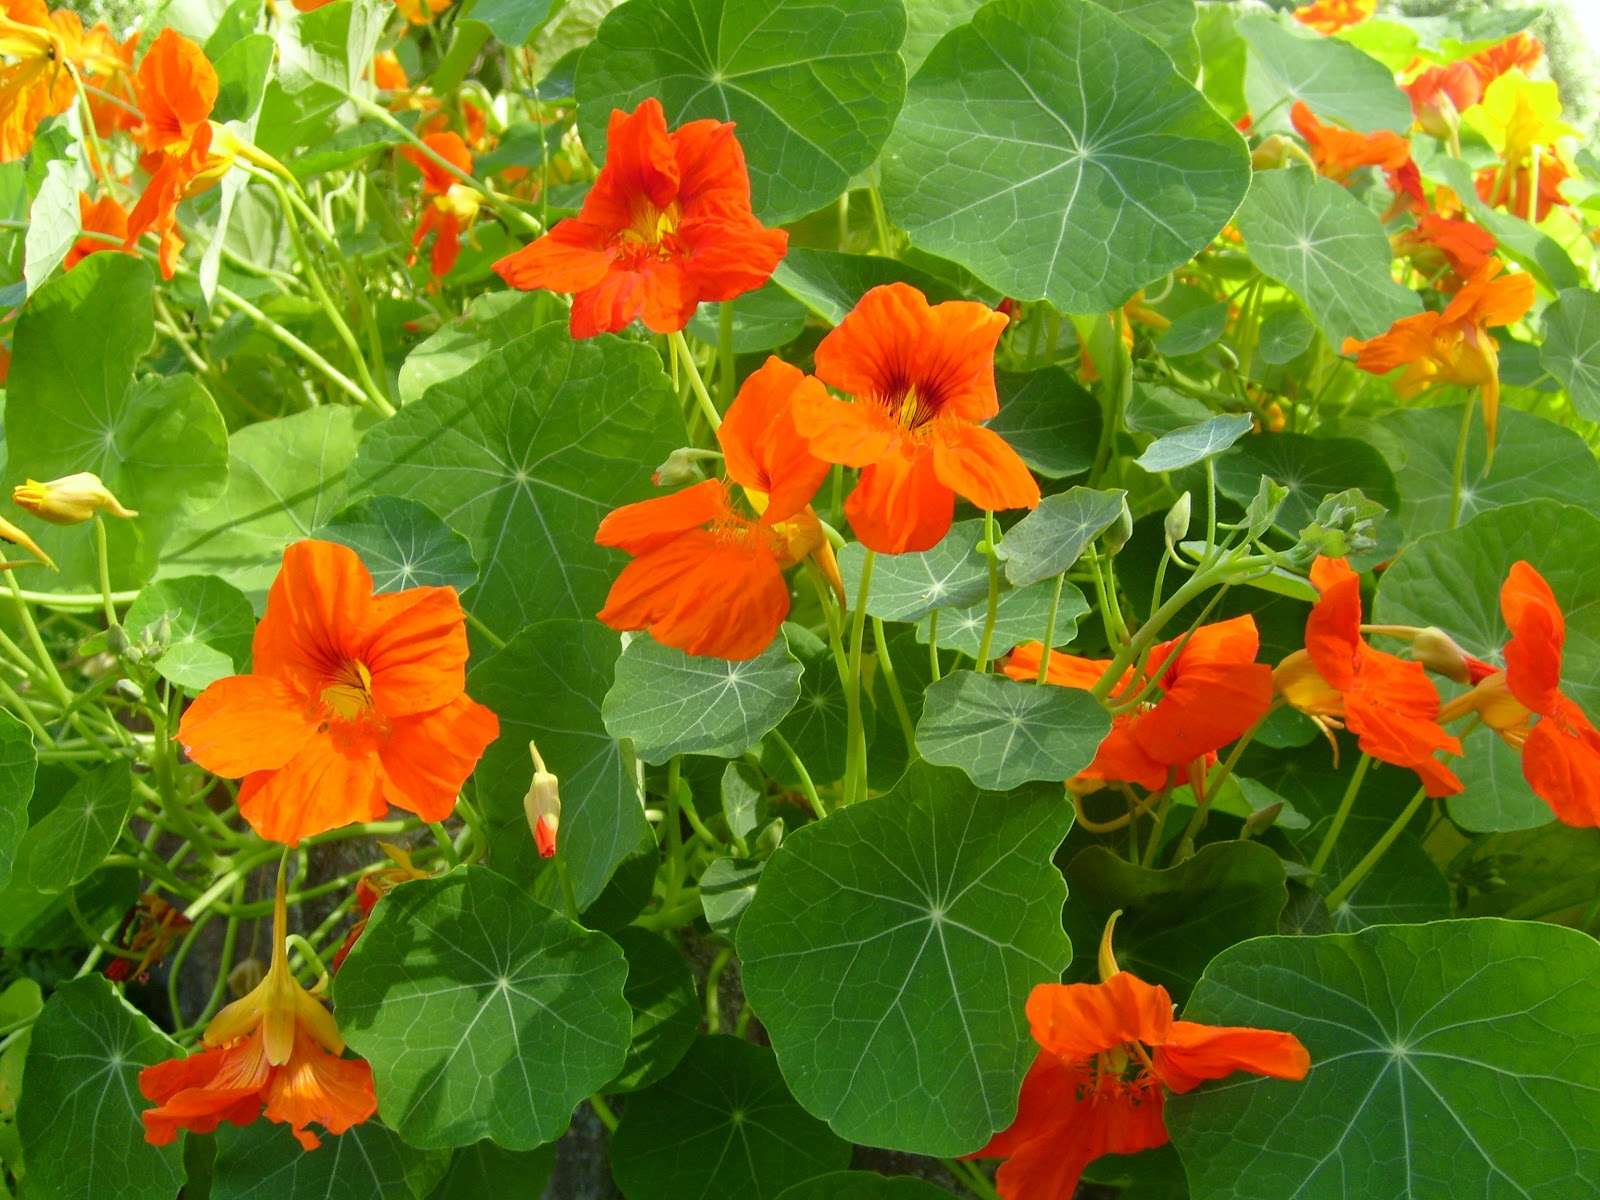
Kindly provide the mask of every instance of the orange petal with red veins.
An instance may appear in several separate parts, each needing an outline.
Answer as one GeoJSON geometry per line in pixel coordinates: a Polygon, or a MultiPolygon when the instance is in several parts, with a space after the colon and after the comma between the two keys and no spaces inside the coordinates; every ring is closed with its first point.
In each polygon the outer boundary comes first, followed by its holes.
{"type": "Polygon", "coordinates": [[[931,452],[928,447],[904,444],[860,472],[859,481],[845,503],[845,513],[858,539],[869,548],[882,554],[926,550],[937,544],[948,532],[953,519],[955,493],[937,477],[931,452]]]}
{"type": "Polygon", "coordinates": [[[302,1033],[295,1038],[294,1051],[288,1063],[274,1072],[266,1093],[265,1117],[269,1120],[290,1125],[297,1140],[307,1152],[316,1149],[321,1141],[305,1127],[314,1121],[330,1134],[338,1135],[373,1116],[377,1106],[370,1065],[359,1059],[345,1059],[331,1054],[302,1033]]]}
{"type": "Polygon", "coordinates": [[[998,433],[979,425],[947,421],[936,423],[931,435],[934,469],[940,480],[979,508],[993,511],[1016,508],[1036,508],[1040,499],[1039,487],[1026,465],[1013,448],[998,433]]]}
{"type": "Polygon", "coordinates": [[[767,494],[767,505],[761,516],[768,525],[781,522],[804,510],[826,476],[830,464],[813,454],[795,426],[794,407],[797,394],[827,397],[820,382],[774,356],[744,381],[717,434],[729,479],[767,494]]]}
{"type": "Polygon", "coordinates": [[[834,398],[823,389],[807,389],[796,394],[793,403],[793,418],[800,435],[806,439],[811,453],[828,462],[851,467],[867,467],[889,455],[901,434],[879,406],[871,402],[847,403],[834,398]]]}
{"type": "Polygon", "coordinates": [[[1522,763],[1524,776],[1532,790],[1551,807],[1559,820],[1570,826],[1585,827],[1600,826],[1600,733],[1576,706],[1562,697],[1554,714],[1540,719],[1530,733],[1523,748],[1522,763]]]}
{"type": "Polygon", "coordinates": [[[456,592],[450,587],[419,587],[372,597],[368,619],[371,632],[352,649],[370,673],[373,699],[380,712],[392,718],[434,710],[458,698],[465,688],[465,667],[469,651],[464,614],[456,592]]]}
{"type": "Polygon", "coordinates": [[[1504,651],[1508,686],[1516,698],[1530,710],[1540,713],[1553,712],[1558,700],[1565,639],[1565,617],[1546,580],[1526,561],[1518,561],[1511,567],[1500,591],[1501,609],[1512,636],[1504,651]]]}
{"type": "Polygon", "coordinates": [[[578,219],[569,218],[559,222],[545,235],[495,262],[492,269],[510,286],[522,290],[546,289],[559,292],[576,293],[595,287],[607,276],[614,255],[607,247],[607,230],[578,219]]]}
{"type": "Polygon", "coordinates": [[[320,688],[326,678],[354,657],[352,646],[359,645],[366,630],[373,585],[371,577],[354,550],[329,542],[305,539],[286,548],[282,566],[268,594],[265,615],[257,628],[253,645],[253,673],[304,679],[309,686],[320,688]]]}
{"type": "Polygon", "coordinates": [[[183,714],[176,737],[192,760],[213,773],[230,779],[281,767],[302,751],[317,732],[316,715],[309,700],[278,679],[260,674],[225,677],[210,684],[183,714]]]}

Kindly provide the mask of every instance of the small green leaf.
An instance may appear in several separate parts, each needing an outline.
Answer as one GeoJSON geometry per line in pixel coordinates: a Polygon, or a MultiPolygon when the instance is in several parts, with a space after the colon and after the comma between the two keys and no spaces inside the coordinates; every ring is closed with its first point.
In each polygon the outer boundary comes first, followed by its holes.
{"type": "Polygon", "coordinates": [[[1208,407],[1199,400],[1162,385],[1135,380],[1123,414],[1126,426],[1131,432],[1152,434],[1158,437],[1207,421],[1214,415],[1208,407]]]}
{"type": "MultiPolygon", "coordinates": [[[[957,522],[936,546],[923,552],[876,556],[865,610],[872,616],[891,621],[914,621],[937,609],[969,604],[988,593],[988,559],[975,550],[983,535],[984,523],[981,519],[957,522]]],[[[860,543],[850,542],[837,555],[847,594],[856,597],[867,551],[860,543]]]]}
{"type": "Polygon", "coordinates": [[[886,1176],[864,1171],[845,1171],[820,1176],[787,1188],[777,1200],[951,1200],[951,1194],[931,1184],[910,1176],[886,1176]]]}
{"type": "Polygon", "coordinates": [[[1247,413],[1213,417],[1199,424],[1175,430],[1154,440],[1135,461],[1138,466],[1151,473],[1166,472],[1193,465],[1222,453],[1251,431],[1254,422],[1247,413]]]}
{"type": "Polygon", "coordinates": [[[88,876],[99,866],[120,835],[132,804],[132,777],[128,763],[117,763],[97,769],[79,780],[52,810],[27,832],[17,855],[27,866],[26,879],[35,890],[49,894],[60,893],[88,876]]]}
{"type": "Polygon", "coordinates": [[[1286,532],[1297,533],[1314,519],[1319,505],[1328,496],[1356,486],[1365,497],[1392,512],[1401,506],[1394,477],[1381,454],[1368,443],[1355,439],[1315,436],[1285,432],[1254,437],[1239,444],[1216,461],[1216,479],[1219,492],[1242,504],[1249,505],[1258,498],[1263,480],[1270,480],[1288,492],[1275,513],[1274,523],[1286,532]]]}
{"type": "Polygon", "coordinates": [[[1292,362],[1308,349],[1316,337],[1317,330],[1299,305],[1272,311],[1262,320],[1256,354],[1261,362],[1271,365],[1283,365],[1292,362]]]}
{"type": "Polygon", "coordinates": [[[733,858],[717,858],[705,869],[700,882],[700,900],[708,923],[714,931],[730,939],[734,937],[741,919],[753,897],[765,864],[758,861],[733,858]]]}
{"type": "Polygon", "coordinates": [[[497,41],[510,48],[517,48],[526,44],[534,32],[549,16],[553,0],[480,0],[471,10],[471,18],[486,24],[497,41]]]}
{"type": "Polygon", "coordinates": [[[633,1012],[631,1042],[622,1072],[603,1089],[607,1094],[636,1091],[649,1086],[672,1072],[693,1044],[701,1016],[695,982],[680,951],[660,935],[630,925],[613,935],[627,960],[628,972],[624,995],[633,1012]]]}
{"type": "Polygon", "coordinates": [[[371,1200],[376,1197],[410,1197],[416,1193],[409,1183],[425,1157],[376,1120],[365,1121],[339,1136],[323,1136],[320,1148],[306,1152],[283,1125],[259,1120],[240,1129],[224,1124],[217,1133],[211,1200],[282,1200],[314,1197],[318,1200],[371,1200]]]}
{"type": "Polygon", "coordinates": [[[423,586],[444,586],[463,593],[477,581],[477,568],[470,545],[422,502],[381,495],[362,500],[341,511],[317,532],[317,537],[355,549],[372,576],[376,594],[423,586]]]}
{"type": "Polygon", "coordinates": [[[80,233],[80,216],[78,198],[84,173],[78,163],[62,159],[53,159],[46,165],[44,179],[29,209],[24,245],[23,278],[30,294],[38,289],[64,260],[80,233]]]}
{"type": "Polygon", "coordinates": [[[153,582],[142,589],[124,617],[124,628],[134,645],[147,645],[154,654],[153,667],[166,680],[194,695],[218,678],[243,671],[249,664],[256,617],[248,599],[229,583],[212,576],[183,576],[153,582]]]}
{"type": "MultiPolygon", "coordinates": [[[[1015,587],[1024,587],[1055,577],[1073,566],[1095,538],[1118,521],[1127,508],[1126,493],[1119,490],[1101,491],[1081,486],[1044,498],[1039,506],[1007,531],[998,552],[1008,581],[1015,587]]],[[[970,603],[974,596],[944,603],[970,603]]]]}
{"type": "Polygon", "coordinates": [[[747,996],[771,1038],[786,1078],[803,1106],[850,1140],[938,1156],[970,1152],[1011,1121],[1022,1077],[1037,1052],[1022,1013],[1031,986],[1057,977],[1071,952],[1059,920],[1065,889],[1050,859],[1071,821],[1057,786],[1003,796],[979,793],[958,773],[917,765],[887,794],[851,806],[791,833],[770,861],[736,938],[747,996]]]}
{"type": "Polygon", "coordinates": [[[1156,341],[1156,350],[1163,355],[1176,356],[1194,354],[1215,344],[1220,340],[1228,320],[1228,303],[1221,302],[1192,310],[1176,318],[1171,325],[1156,341]]]}
{"type": "Polygon", "coordinates": [[[896,282],[910,283],[935,303],[962,297],[948,284],[921,270],[893,259],[795,246],[789,250],[773,274],[772,283],[831,325],[839,324],[865,292],[876,286],[896,282]]]}
{"type": "MultiPolygon", "coordinates": [[[[809,312],[808,307],[770,280],[760,288],[728,302],[733,310],[732,348],[736,354],[746,354],[772,350],[788,344],[803,332],[809,312]]],[[[721,303],[709,302],[701,305],[690,324],[689,331],[709,344],[719,345],[721,303]]]]}
{"type": "Polygon", "coordinates": [[[531,1151],[510,1151],[485,1140],[456,1151],[436,1189],[428,1195],[428,1200],[486,1200],[491,1197],[539,1196],[547,1183],[555,1165],[555,1145],[551,1144],[531,1151]]]}
{"type": "Polygon", "coordinates": [[[615,944],[532,901],[518,885],[485,867],[461,867],[437,878],[410,883],[387,896],[334,980],[340,1028],[356,1052],[372,1062],[383,1119],[414,1147],[468,1146],[488,1137],[507,1149],[531,1149],[562,1134],[577,1103],[616,1076],[625,1061],[633,1021],[623,993],[627,965],[615,944]]]}
{"type": "MultiPolygon", "coordinates": [[[[997,605],[997,615],[990,647],[991,657],[998,658],[1023,642],[1044,640],[1055,589],[1051,581],[1043,581],[1028,587],[1003,591],[997,605]]],[[[987,621],[987,604],[985,600],[964,608],[944,610],[939,613],[938,639],[941,650],[954,650],[976,658],[981,648],[982,635],[987,621]]],[[[1078,587],[1063,584],[1052,644],[1056,648],[1070,643],[1076,635],[1078,620],[1091,610],[1078,587]]],[[[925,617],[916,625],[916,636],[919,643],[928,644],[932,630],[930,617],[925,617]]]]}
{"type": "Polygon", "coordinates": [[[11,879],[19,845],[27,831],[29,816],[29,803],[33,794],[37,763],[32,734],[28,727],[10,713],[0,709],[0,887],[4,887],[11,879]]]}
{"type": "Polygon", "coordinates": [[[1541,364],[1566,390],[1575,410],[1586,420],[1600,420],[1600,295],[1584,289],[1568,289],[1561,292],[1555,303],[1544,311],[1545,342],[1541,351],[1541,364]]]}
{"type": "Polygon", "coordinates": [[[1296,31],[1272,17],[1251,14],[1238,17],[1234,28],[1251,45],[1252,63],[1262,68],[1273,87],[1258,112],[1285,96],[1305,103],[1320,120],[1337,122],[1364,133],[1381,130],[1409,133],[1413,119],[1410,102],[1395,84],[1391,70],[1350,44],[1303,29],[1296,31]]]}
{"type": "Polygon", "coordinates": [[[928,762],[959,768],[981,788],[1004,792],[1029,781],[1065,781],[1088,765],[1110,728],[1110,717],[1103,705],[1087,692],[1078,689],[1019,682],[1000,675],[957,670],[928,687],[922,715],[917,727],[917,749],[928,762]]]}
{"type": "Polygon", "coordinates": [[[1002,411],[987,423],[989,428],[1002,435],[1035,473],[1054,480],[1089,471],[1100,437],[1101,417],[1100,403],[1063,369],[1051,367],[1025,374],[997,372],[996,381],[1002,411]]]}

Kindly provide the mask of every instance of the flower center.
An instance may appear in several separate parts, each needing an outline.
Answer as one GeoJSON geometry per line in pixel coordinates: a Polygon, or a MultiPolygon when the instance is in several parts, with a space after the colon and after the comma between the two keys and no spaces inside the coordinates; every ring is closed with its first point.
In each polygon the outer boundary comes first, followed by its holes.
{"type": "Polygon", "coordinates": [[[680,215],[678,205],[674,203],[662,209],[646,201],[635,206],[632,223],[615,234],[613,244],[631,257],[640,258],[655,257],[665,260],[678,252],[676,236],[680,215]]]}
{"type": "Polygon", "coordinates": [[[321,693],[322,702],[339,718],[347,721],[357,719],[372,707],[373,701],[371,673],[363,662],[353,660],[344,664],[321,693]]]}
{"type": "Polygon", "coordinates": [[[882,402],[889,415],[899,427],[907,431],[913,431],[925,425],[937,416],[941,407],[941,398],[931,389],[919,387],[916,383],[906,383],[893,386],[883,395],[882,402]]]}

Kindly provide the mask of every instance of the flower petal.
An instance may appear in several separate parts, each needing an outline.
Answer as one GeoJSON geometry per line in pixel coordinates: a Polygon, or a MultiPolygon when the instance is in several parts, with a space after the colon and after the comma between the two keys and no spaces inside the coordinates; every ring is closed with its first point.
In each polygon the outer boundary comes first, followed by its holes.
{"type": "Polygon", "coordinates": [[[369,607],[369,632],[363,642],[353,647],[356,656],[370,671],[373,700],[379,710],[390,719],[437,709],[461,696],[465,686],[465,667],[469,651],[464,614],[456,591],[449,587],[418,587],[374,597],[369,607]]]}
{"type": "Polygon", "coordinates": [[[367,629],[373,587],[371,577],[355,551],[334,543],[305,539],[286,548],[282,566],[268,594],[265,615],[257,627],[253,645],[253,672],[303,684],[306,691],[320,690],[326,679],[356,657],[352,648],[361,644],[367,629]]]}
{"type": "Polygon", "coordinates": [[[614,256],[607,246],[608,230],[575,218],[559,221],[546,235],[495,262],[492,269],[510,286],[522,290],[546,289],[559,292],[576,293],[595,287],[606,277],[614,256]]]}
{"type": "Polygon", "coordinates": [[[1522,763],[1524,776],[1532,790],[1551,807],[1559,820],[1568,825],[1582,827],[1600,826],[1600,734],[1575,705],[1561,697],[1556,712],[1539,720],[1529,734],[1523,748],[1522,763]]]}
{"type": "Polygon", "coordinates": [[[1171,1091],[1183,1094],[1207,1080],[1220,1079],[1238,1070],[1289,1080],[1303,1080],[1310,1068],[1310,1055],[1301,1042],[1290,1033],[1243,1027],[1215,1027],[1188,1021],[1174,1021],[1163,1044],[1156,1048],[1155,1070],[1171,1091]]]}
{"type": "Polygon", "coordinates": [[[826,396],[821,382],[773,356],[743,382],[716,435],[723,450],[728,478],[742,485],[768,494],[763,519],[767,524],[781,523],[804,509],[827,475],[830,463],[816,456],[798,432],[794,418],[795,397],[801,393],[826,396]]]}
{"type": "Polygon", "coordinates": [[[459,792],[489,744],[499,735],[499,720],[492,711],[461,694],[439,710],[408,716],[393,722],[379,753],[386,776],[384,794],[390,805],[410,811],[431,822],[443,820],[453,809],[459,792]]]}
{"type": "Polygon", "coordinates": [[[316,1149],[321,1141],[304,1127],[315,1121],[329,1133],[337,1136],[374,1115],[377,1105],[370,1066],[364,1060],[340,1058],[329,1053],[303,1033],[296,1038],[294,1052],[288,1063],[275,1071],[269,1085],[264,1115],[271,1121],[290,1125],[298,1142],[308,1151],[316,1149]]]}
{"type": "Polygon", "coordinates": [[[209,685],[184,712],[176,736],[190,758],[207,770],[227,778],[238,778],[254,772],[280,768],[300,752],[317,732],[316,716],[308,700],[281,680],[261,675],[245,675],[222,678],[209,685]]]}
{"type": "Polygon", "coordinates": [[[1544,577],[1525,560],[1512,564],[1500,593],[1501,609],[1512,635],[1504,650],[1508,686],[1515,697],[1530,710],[1539,713],[1553,712],[1558,700],[1565,639],[1565,619],[1558,602],[1544,577]]]}
{"type": "Polygon", "coordinates": [[[866,466],[845,505],[846,515],[859,540],[870,549],[884,554],[927,550],[944,538],[953,520],[955,493],[937,477],[930,448],[904,442],[871,466],[866,466]]]}
{"type": "Polygon", "coordinates": [[[1036,508],[1041,498],[1038,484],[1019,455],[999,434],[982,426],[952,421],[938,421],[934,425],[931,437],[934,469],[941,482],[980,508],[992,511],[1015,508],[1036,508]]]}
{"type": "Polygon", "coordinates": [[[1042,984],[1034,986],[1025,1007],[1034,1040],[1044,1049],[1069,1062],[1082,1061],[1124,1043],[1136,1041],[1154,1045],[1165,1041],[1172,1022],[1172,1001],[1162,986],[1150,984],[1123,970],[1100,984],[1042,984]]]}
{"type": "Polygon", "coordinates": [[[311,739],[295,757],[278,770],[257,772],[246,777],[238,793],[238,809],[259,836],[293,846],[303,838],[353,823],[380,819],[387,809],[381,786],[381,771],[373,743],[346,741],[353,736],[336,728],[311,739]]]}
{"type": "Polygon", "coordinates": [[[824,390],[808,388],[795,394],[793,405],[793,418],[800,435],[805,438],[812,454],[828,462],[851,467],[867,467],[889,454],[899,437],[898,431],[879,406],[871,402],[849,403],[835,399],[824,390]]]}
{"type": "Polygon", "coordinates": [[[665,544],[687,531],[712,522],[730,512],[726,489],[720,480],[706,480],[676,492],[627,505],[612,511],[600,523],[595,539],[599,545],[621,549],[633,555],[640,555],[665,544]]]}

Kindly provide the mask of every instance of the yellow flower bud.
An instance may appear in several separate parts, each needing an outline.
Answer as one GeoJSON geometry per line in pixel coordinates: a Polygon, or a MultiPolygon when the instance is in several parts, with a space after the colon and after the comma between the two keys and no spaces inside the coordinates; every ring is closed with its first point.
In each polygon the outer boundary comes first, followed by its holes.
{"type": "MultiPolygon", "coordinates": [[[[59,569],[47,553],[24,531],[0,516],[0,540],[19,547],[31,554],[39,562],[54,570],[59,569]]],[[[0,562],[0,570],[29,564],[25,560],[17,561],[0,562]]]]}
{"type": "Polygon", "coordinates": [[[126,509],[95,474],[81,472],[45,483],[30,479],[14,488],[12,499],[17,504],[41,519],[58,525],[71,525],[89,520],[99,511],[124,519],[138,516],[137,511],[126,509]]]}
{"type": "Polygon", "coordinates": [[[549,858],[555,856],[561,807],[558,778],[548,771],[535,744],[530,741],[529,747],[534,766],[533,778],[524,800],[525,814],[541,858],[549,858]]]}

